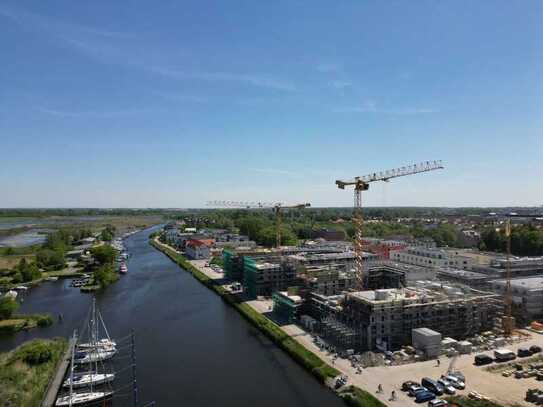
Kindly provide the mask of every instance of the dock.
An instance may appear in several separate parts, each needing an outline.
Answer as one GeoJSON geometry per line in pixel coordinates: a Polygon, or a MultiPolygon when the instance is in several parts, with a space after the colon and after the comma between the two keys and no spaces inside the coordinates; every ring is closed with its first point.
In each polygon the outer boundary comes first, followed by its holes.
{"type": "Polygon", "coordinates": [[[42,400],[41,407],[54,407],[57,395],[61,387],[66,373],[70,365],[71,359],[71,353],[73,348],[75,344],[76,338],[72,337],[69,342],[68,347],[63,357],[59,363],[56,371],[54,376],[50,382],[47,388],[44,396],[42,400]]]}

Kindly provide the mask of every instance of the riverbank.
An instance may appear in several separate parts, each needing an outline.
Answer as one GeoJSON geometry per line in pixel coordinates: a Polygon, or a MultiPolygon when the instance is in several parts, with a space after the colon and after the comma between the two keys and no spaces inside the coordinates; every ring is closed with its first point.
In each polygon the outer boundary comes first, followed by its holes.
{"type": "MultiPolygon", "coordinates": [[[[155,239],[151,239],[150,244],[165,254],[204,285],[218,294],[227,303],[238,310],[243,317],[268,337],[322,383],[331,386],[334,382],[333,378],[341,375],[339,371],[325,362],[315,354],[301,344],[278,325],[260,313],[247,303],[241,302],[227,290],[196,267],[182,255],[166,245],[159,242],[155,239]]],[[[371,394],[359,388],[353,388],[353,391],[338,393],[348,405],[357,406],[381,407],[385,405],[371,394]]]]}
{"type": "Polygon", "coordinates": [[[31,315],[14,315],[8,319],[0,320],[0,334],[13,334],[20,331],[32,329],[38,327],[43,327],[51,325],[54,322],[51,316],[47,314],[33,314],[31,315]]]}
{"type": "Polygon", "coordinates": [[[58,364],[66,349],[66,341],[62,339],[52,340],[35,340],[25,343],[12,351],[0,354],[0,399],[5,406],[35,407],[39,405],[58,364]]]}

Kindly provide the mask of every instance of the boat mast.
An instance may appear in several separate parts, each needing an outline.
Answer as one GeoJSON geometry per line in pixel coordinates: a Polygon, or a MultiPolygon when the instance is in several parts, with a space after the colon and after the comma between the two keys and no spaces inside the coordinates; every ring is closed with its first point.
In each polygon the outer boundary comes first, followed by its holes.
{"type": "Polygon", "coordinates": [[[70,377],[69,398],[69,407],[73,406],[72,405],[73,391],[73,380],[74,366],[75,348],[77,339],[76,338],[76,330],[74,330],[73,337],[71,355],[71,360],[70,377]]]}
{"type": "Polygon", "coordinates": [[[132,356],[132,362],[133,384],[133,403],[134,407],[138,407],[138,392],[136,376],[136,363],[135,342],[135,334],[133,329],[131,334],[132,356]]]}
{"type": "Polygon", "coordinates": [[[98,315],[102,326],[109,341],[111,339],[109,333],[105,324],[103,320],[101,312],[98,309],[98,315]]]}

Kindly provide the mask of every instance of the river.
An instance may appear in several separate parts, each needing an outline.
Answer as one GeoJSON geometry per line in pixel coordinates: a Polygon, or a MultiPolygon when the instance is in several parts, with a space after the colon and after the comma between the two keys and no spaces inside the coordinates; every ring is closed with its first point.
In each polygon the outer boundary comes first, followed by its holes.
{"type": "MultiPolygon", "coordinates": [[[[95,297],[111,336],[117,338],[126,337],[134,328],[136,335],[137,375],[140,405],[156,400],[157,406],[332,406],[342,406],[340,399],[323,386],[254,328],[214,293],[203,286],[164,255],[147,244],[151,228],[129,237],[124,243],[131,256],[128,263],[129,273],[95,297]]],[[[80,328],[88,312],[93,297],[69,286],[69,280],[45,283],[32,289],[21,306],[20,313],[63,313],[63,320],[48,327],[20,333],[14,336],[0,338],[0,351],[8,350],[27,340],[37,337],[69,337],[74,328],[80,328]]],[[[129,369],[121,372],[115,384],[117,388],[122,387],[114,401],[114,405],[131,405],[129,369]]],[[[129,363],[128,350],[114,359],[116,371],[126,369],[129,363]]]]}

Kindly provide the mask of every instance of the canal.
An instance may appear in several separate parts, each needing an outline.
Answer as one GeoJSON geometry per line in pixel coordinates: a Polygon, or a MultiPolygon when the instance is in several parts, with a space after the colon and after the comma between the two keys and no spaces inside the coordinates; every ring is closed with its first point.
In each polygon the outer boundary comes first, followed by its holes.
{"type": "MultiPolygon", "coordinates": [[[[137,377],[140,406],[155,400],[158,406],[339,406],[344,405],[337,396],[320,384],[211,291],[203,286],[164,255],[147,244],[151,228],[129,237],[124,243],[131,256],[128,262],[129,272],[117,283],[96,295],[96,301],[112,337],[117,338],[125,337],[134,329],[136,336],[137,377]]],[[[50,327],[23,332],[11,337],[0,337],[0,351],[8,350],[27,340],[37,337],[69,337],[75,327],[80,329],[89,309],[92,297],[68,286],[69,280],[44,283],[32,289],[23,302],[20,312],[62,314],[64,319],[50,327]]],[[[116,371],[120,372],[115,384],[119,390],[114,401],[115,406],[132,406],[130,387],[129,349],[124,349],[114,360],[116,371]]]]}

